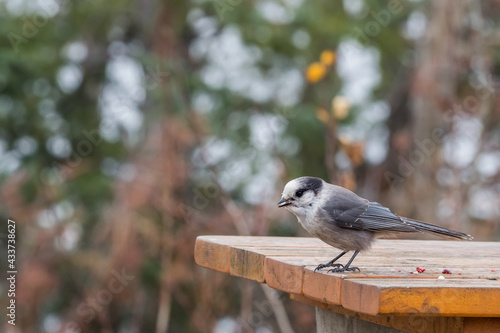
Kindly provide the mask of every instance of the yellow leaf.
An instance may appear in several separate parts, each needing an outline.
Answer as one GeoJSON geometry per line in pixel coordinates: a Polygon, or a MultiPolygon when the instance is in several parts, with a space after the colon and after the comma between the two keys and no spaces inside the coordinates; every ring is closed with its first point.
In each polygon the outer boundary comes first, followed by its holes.
{"type": "Polygon", "coordinates": [[[329,119],[329,115],[327,111],[323,108],[318,108],[316,111],[316,116],[319,120],[325,124],[328,124],[329,119]]]}
{"type": "Polygon", "coordinates": [[[326,66],[321,63],[316,62],[311,64],[310,64],[307,69],[306,76],[307,81],[313,83],[315,83],[322,79],[325,75],[327,70],[326,66]]]}
{"type": "Polygon", "coordinates": [[[322,52],[320,56],[320,62],[325,65],[330,66],[335,63],[336,58],[336,54],[334,51],[330,50],[326,50],[322,52]]]}
{"type": "Polygon", "coordinates": [[[349,101],[346,97],[342,96],[336,96],[332,101],[332,112],[333,116],[337,119],[344,119],[348,114],[351,106],[349,101]]]}

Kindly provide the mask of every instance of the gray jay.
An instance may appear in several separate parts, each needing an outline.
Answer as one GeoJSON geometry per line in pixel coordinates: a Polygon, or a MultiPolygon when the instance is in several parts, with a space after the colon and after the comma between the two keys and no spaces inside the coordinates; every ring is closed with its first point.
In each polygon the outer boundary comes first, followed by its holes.
{"type": "Polygon", "coordinates": [[[395,232],[429,232],[463,240],[472,240],[471,236],[463,233],[399,216],[387,208],[375,202],[371,202],[342,187],[327,183],[320,178],[310,177],[300,177],[288,182],[283,191],[281,200],[277,203],[279,207],[284,207],[295,215],[302,227],[313,236],[317,237],[326,243],[344,251],[328,263],[318,265],[314,271],[329,267],[335,267],[328,271],[339,272],[360,270],[356,267],[350,267],[351,263],[360,251],[369,249],[373,241],[378,235],[395,232]],[[346,266],[334,262],[344,255],[349,251],[355,251],[346,266]]]}

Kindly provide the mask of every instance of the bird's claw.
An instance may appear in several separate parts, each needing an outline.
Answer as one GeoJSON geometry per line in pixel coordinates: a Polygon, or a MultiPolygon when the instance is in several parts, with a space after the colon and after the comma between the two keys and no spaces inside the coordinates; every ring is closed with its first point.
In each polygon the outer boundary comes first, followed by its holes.
{"type": "Polygon", "coordinates": [[[360,272],[360,269],[357,267],[349,267],[344,270],[349,271],[353,271],[354,273],[357,269],[358,272],[360,272]]]}
{"type": "Polygon", "coordinates": [[[356,271],[356,270],[360,272],[360,269],[357,267],[344,267],[343,265],[340,269],[340,267],[338,267],[328,270],[328,272],[339,273],[347,271],[356,271]]]}
{"type": "Polygon", "coordinates": [[[344,265],[340,264],[326,263],[328,264],[320,264],[315,268],[314,272],[315,272],[324,268],[329,267],[335,267],[337,268],[342,267],[343,269],[344,265]]]}

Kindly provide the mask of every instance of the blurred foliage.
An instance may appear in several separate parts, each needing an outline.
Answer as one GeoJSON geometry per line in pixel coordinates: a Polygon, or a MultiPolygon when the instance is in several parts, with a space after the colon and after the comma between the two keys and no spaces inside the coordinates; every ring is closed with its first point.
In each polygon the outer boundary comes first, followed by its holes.
{"type": "MultiPolygon", "coordinates": [[[[412,96],[422,90],[416,83],[421,54],[433,54],[426,28],[439,13],[429,2],[397,1],[312,2],[296,1],[141,1],[115,0],[103,2],[55,2],[0,1],[0,125],[0,217],[4,221],[9,217],[17,222],[18,326],[22,332],[166,332],[211,332],[223,317],[232,318],[238,330],[249,331],[259,328],[248,324],[250,313],[269,296],[255,285],[197,267],[193,261],[194,239],[200,234],[303,235],[291,216],[273,207],[286,180],[303,175],[315,175],[365,194],[374,200],[393,202],[392,207],[416,215],[410,180],[394,191],[384,175],[401,167],[396,157],[410,155],[415,133],[411,126],[415,102],[412,96]],[[107,301],[100,300],[120,273],[132,277],[107,301]],[[373,142],[378,142],[382,150],[370,158],[373,142]]],[[[455,65],[464,69],[452,83],[456,103],[474,92],[466,73],[480,62],[496,82],[500,60],[496,36],[498,4],[488,1],[481,4],[479,30],[465,30],[484,37],[483,49],[470,49],[478,54],[455,65]]],[[[312,308],[280,297],[296,332],[308,332],[315,323],[312,308]]],[[[484,239],[499,238],[497,217],[476,218],[465,212],[460,217],[484,239]]],[[[498,100],[489,98],[479,120],[486,126],[482,137],[498,138],[498,100]]],[[[481,179],[499,197],[498,173],[481,179]]],[[[273,314],[260,325],[274,331],[280,331],[273,314]]],[[[425,110],[427,118],[446,111],[446,106],[425,110]]],[[[469,167],[443,167],[444,172],[471,172],[469,167]]],[[[436,207],[420,207],[436,216],[436,207]]],[[[500,147],[486,145],[492,153],[500,147]]],[[[430,120],[428,126],[442,126],[430,120]]]]}

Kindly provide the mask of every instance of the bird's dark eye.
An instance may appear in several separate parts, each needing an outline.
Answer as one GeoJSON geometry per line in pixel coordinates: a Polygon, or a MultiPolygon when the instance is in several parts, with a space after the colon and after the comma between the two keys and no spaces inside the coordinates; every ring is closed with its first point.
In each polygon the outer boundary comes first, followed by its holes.
{"type": "Polygon", "coordinates": [[[306,191],[302,190],[298,190],[297,192],[296,190],[295,196],[300,198],[304,193],[306,191]]]}

